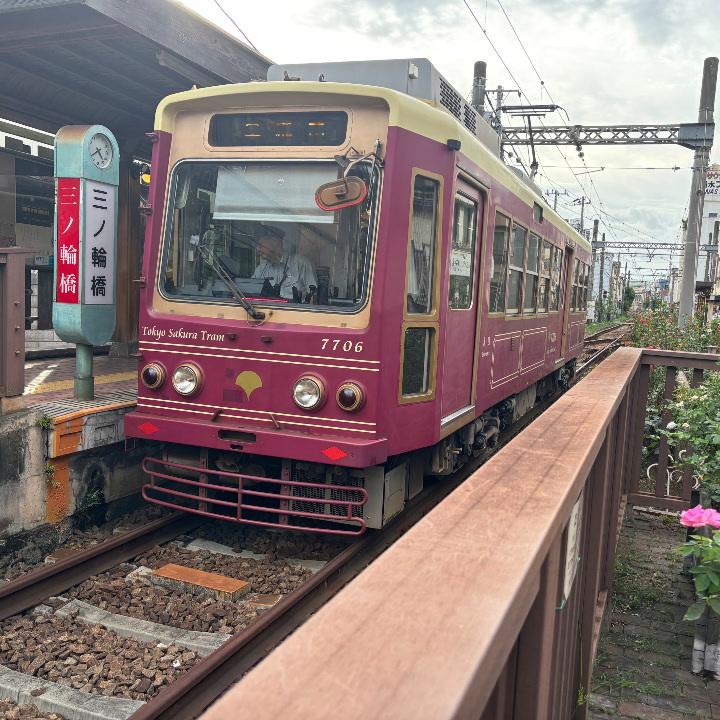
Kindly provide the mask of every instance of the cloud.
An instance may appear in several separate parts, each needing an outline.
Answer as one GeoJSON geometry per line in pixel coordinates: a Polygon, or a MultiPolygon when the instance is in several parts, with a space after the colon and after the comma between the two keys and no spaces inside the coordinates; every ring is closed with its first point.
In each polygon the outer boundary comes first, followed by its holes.
{"type": "Polygon", "coordinates": [[[639,40],[648,45],[659,43],[676,44],[681,42],[682,28],[688,26],[690,17],[703,17],[703,23],[708,29],[720,20],[720,7],[717,3],[698,0],[680,3],[667,0],[504,0],[503,4],[506,10],[514,17],[522,18],[523,13],[534,10],[552,14],[554,21],[561,25],[571,19],[574,23],[580,20],[591,32],[599,25],[607,22],[608,18],[614,16],[626,19],[632,26],[639,40]]]}
{"type": "Polygon", "coordinates": [[[452,0],[441,0],[434,2],[427,0],[395,0],[379,3],[367,0],[351,5],[342,6],[333,0],[321,0],[318,6],[317,14],[329,25],[361,33],[378,41],[390,39],[399,40],[406,40],[411,33],[423,34],[435,28],[442,35],[446,29],[459,19],[460,14],[465,8],[452,0]]]}

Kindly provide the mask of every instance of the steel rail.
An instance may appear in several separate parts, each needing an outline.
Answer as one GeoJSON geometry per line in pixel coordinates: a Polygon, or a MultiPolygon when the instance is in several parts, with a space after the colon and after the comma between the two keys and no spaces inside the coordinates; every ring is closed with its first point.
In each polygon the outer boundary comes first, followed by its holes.
{"type": "Polygon", "coordinates": [[[167,542],[200,524],[201,520],[194,516],[181,513],[173,514],[79,551],[71,556],[55,563],[42,566],[6,583],[0,585],[0,621],[30,608],[51,596],[60,594],[75,585],[122,562],[126,561],[158,544],[167,542]]]}
{"type": "Polygon", "coordinates": [[[368,532],[332,559],[305,583],[285,597],[246,628],[232,637],[216,651],[199,662],[167,688],[151,699],[131,716],[130,720],[191,720],[200,714],[234,683],[238,680],[363,569],[386,549],[456,486],[461,480],[454,483],[439,483],[428,493],[381,530],[368,532]]]}
{"type": "Polygon", "coordinates": [[[596,352],[584,363],[579,366],[576,370],[575,376],[578,378],[583,374],[602,357],[612,349],[620,346],[620,343],[627,333],[611,340],[611,342],[596,352]]]}
{"type": "Polygon", "coordinates": [[[629,324],[628,322],[622,322],[601,329],[592,334],[588,335],[583,338],[583,342],[591,341],[607,333],[629,324]]]}

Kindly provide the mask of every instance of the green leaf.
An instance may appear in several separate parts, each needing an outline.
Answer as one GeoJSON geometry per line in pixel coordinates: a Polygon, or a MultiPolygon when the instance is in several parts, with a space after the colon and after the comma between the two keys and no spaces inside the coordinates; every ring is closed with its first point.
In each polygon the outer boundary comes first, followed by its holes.
{"type": "Polygon", "coordinates": [[[703,600],[695,603],[688,609],[684,616],[684,620],[689,621],[695,621],[699,619],[703,614],[707,603],[703,600]]]}
{"type": "Polygon", "coordinates": [[[716,572],[712,570],[708,569],[707,574],[710,580],[713,585],[720,585],[720,575],[716,572]]]}
{"type": "Polygon", "coordinates": [[[708,598],[707,601],[708,604],[714,612],[720,615],[720,596],[715,595],[708,598]]]}
{"type": "Polygon", "coordinates": [[[695,587],[698,593],[702,593],[708,589],[710,585],[710,580],[706,574],[702,574],[695,577],[695,587]]]}

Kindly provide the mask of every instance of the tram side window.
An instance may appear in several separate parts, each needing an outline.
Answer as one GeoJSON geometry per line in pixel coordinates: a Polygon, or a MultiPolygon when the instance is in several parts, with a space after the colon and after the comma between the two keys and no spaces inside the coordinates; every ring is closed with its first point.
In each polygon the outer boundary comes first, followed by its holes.
{"type": "Polygon", "coordinates": [[[562,271],[564,256],[564,251],[556,246],[553,250],[553,261],[550,288],[550,311],[557,311],[559,308],[559,304],[561,292],[562,275],[562,271]]]}
{"type": "Polygon", "coordinates": [[[455,197],[455,205],[449,277],[449,308],[454,309],[469,309],[472,304],[477,208],[477,204],[459,194],[455,197]]]}
{"type": "Polygon", "coordinates": [[[573,277],[572,284],[572,298],[571,309],[574,311],[580,309],[579,286],[581,275],[581,264],[577,257],[574,261],[573,277]]]}
{"type": "Polygon", "coordinates": [[[507,314],[519,314],[522,306],[522,297],[525,253],[527,241],[527,230],[521,226],[514,224],[512,233],[510,250],[508,283],[507,304],[506,310],[507,314]]]}
{"type": "Polygon", "coordinates": [[[507,260],[510,220],[500,213],[496,213],[493,242],[492,265],[492,273],[490,289],[489,308],[490,313],[505,312],[505,297],[507,273],[507,260]]]}
{"type": "Polygon", "coordinates": [[[430,386],[432,352],[434,343],[434,328],[422,327],[408,327],[405,332],[403,352],[402,394],[406,396],[413,395],[422,395],[429,392],[430,386]]]}
{"type": "Polygon", "coordinates": [[[587,309],[587,302],[589,279],[589,273],[590,269],[589,265],[583,263],[584,272],[583,274],[582,297],[582,309],[585,310],[587,309]]]}
{"type": "Polygon", "coordinates": [[[428,314],[433,311],[434,275],[438,217],[438,191],[439,185],[437,181],[418,175],[415,179],[413,197],[412,227],[410,237],[407,270],[407,312],[413,314],[428,314]]]}
{"type": "Polygon", "coordinates": [[[540,259],[541,240],[538,236],[531,233],[529,237],[527,255],[524,300],[523,306],[526,313],[532,313],[537,311],[537,299],[540,259]]]}
{"type": "Polygon", "coordinates": [[[412,203],[412,216],[408,250],[406,314],[412,318],[408,322],[413,324],[405,329],[403,340],[403,360],[401,390],[403,396],[424,396],[432,391],[432,362],[436,340],[434,327],[428,325],[432,320],[416,316],[431,315],[435,308],[434,290],[438,227],[438,205],[440,194],[440,184],[435,180],[419,175],[414,180],[412,203]]]}
{"type": "Polygon", "coordinates": [[[552,265],[553,247],[549,241],[545,240],[543,243],[540,267],[540,275],[538,293],[538,312],[547,312],[549,307],[550,285],[550,280],[552,265]]]}

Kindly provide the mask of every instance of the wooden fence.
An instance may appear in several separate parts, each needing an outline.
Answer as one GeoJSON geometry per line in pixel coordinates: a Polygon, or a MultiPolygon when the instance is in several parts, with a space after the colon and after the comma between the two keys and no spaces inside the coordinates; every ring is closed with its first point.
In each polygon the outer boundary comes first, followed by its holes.
{"type": "Polygon", "coordinates": [[[207,720],[244,716],[259,720],[274,718],[386,718],[415,720],[456,718],[557,720],[587,717],[592,666],[603,612],[610,592],[617,537],[627,502],[679,509],[688,505],[688,485],[684,482],[681,496],[671,498],[663,481],[651,493],[640,488],[642,442],[650,365],[670,367],[669,390],[678,367],[693,368],[696,383],[703,370],[716,369],[714,356],[622,349],[613,354],[493,457],[300,628],[202,716],[207,720]]]}

